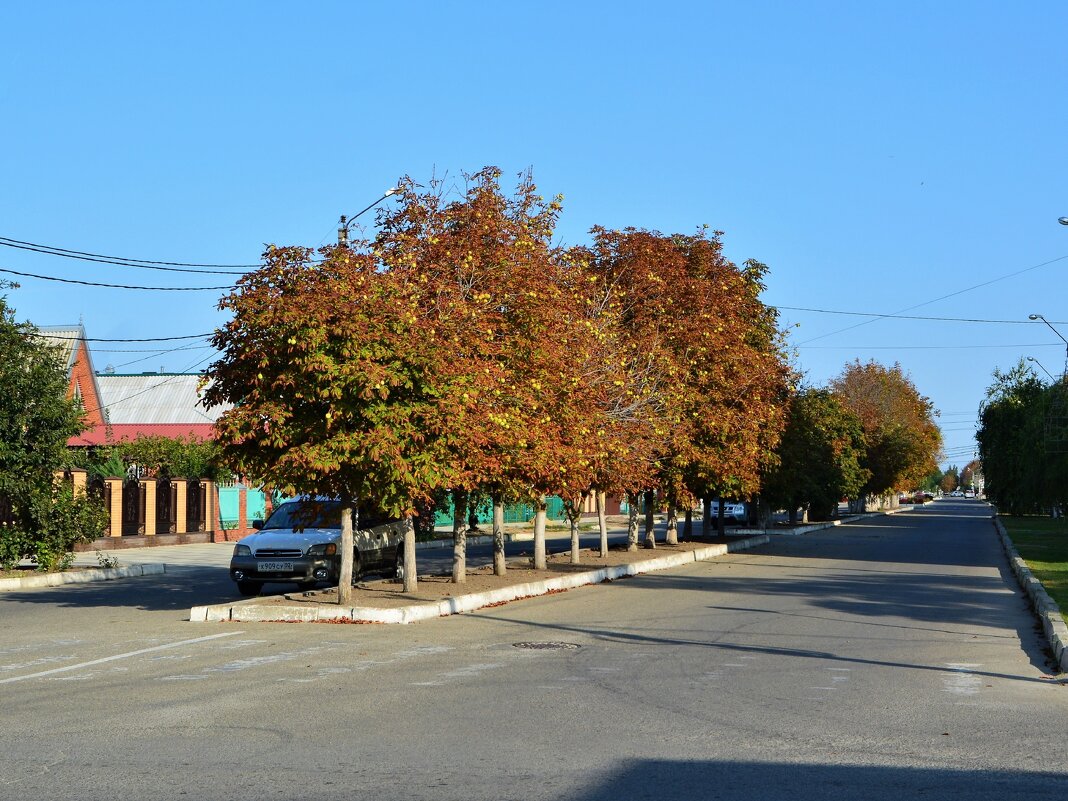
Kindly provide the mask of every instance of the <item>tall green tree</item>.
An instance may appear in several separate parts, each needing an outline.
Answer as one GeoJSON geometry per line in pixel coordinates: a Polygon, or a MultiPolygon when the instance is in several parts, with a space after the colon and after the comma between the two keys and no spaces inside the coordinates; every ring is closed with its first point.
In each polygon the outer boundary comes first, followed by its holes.
{"type": "Polygon", "coordinates": [[[0,530],[0,561],[9,565],[23,558],[34,558],[42,567],[54,567],[76,542],[103,535],[104,519],[98,502],[59,489],[54,474],[67,464],[66,444],[70,438],[86,430],[80,401],[68,397],[67,373],[58,348],[45,342],[31,323],[17,323],[5,297],[0,297],[0,506],[6,506],[14,523],[0,530]]]}
{"type": "Polygon", "coordinates": [[[976,436],[979,446],[979,460],[970,463],[961,471],[960,485],[970,487],[975,481],[975,474],[981,469],[986,495],[1000,508],[1012,514],[1024,514],[1063,508],[1068,501],[1068,390],[1063,380],[1048,384],[1044,383],[1027,363],[1021,360],[1013,367],[1004,371],[995,368],[992,383],[980,410],[980,427],[976,436]]]}
{"type": "Polygon", "coordinates": [[[791,401],[786,427],[776,451],[777,463],[766,471],[762,484],[761,497],[776,508],[786,508],[793,523],[798,510],[808,510],[816,520],[826,519],[834,513],[841,497],[857,497],[869,477],[869,472],[860,465],[865,453],[865,442],[859,419],[845,408],[834,394],[825,389],[808,388],[798,393],[791,401]]]}

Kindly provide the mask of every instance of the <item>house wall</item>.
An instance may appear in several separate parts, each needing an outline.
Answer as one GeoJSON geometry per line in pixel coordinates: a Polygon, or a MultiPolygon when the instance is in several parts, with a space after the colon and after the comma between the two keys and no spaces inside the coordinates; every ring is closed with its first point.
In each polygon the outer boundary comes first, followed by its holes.
{"type": "Polygon", "coordinates": [[[101,400],[96,393],[96,387],[90,361],[87,354],[87,344],[83,341],[79,341],[76,346],[75,358],[70,373],[68,391],[68,398],[80,394],[88,423],[92,426],[101,426],[105,424],[104,413],[101,400]]]}

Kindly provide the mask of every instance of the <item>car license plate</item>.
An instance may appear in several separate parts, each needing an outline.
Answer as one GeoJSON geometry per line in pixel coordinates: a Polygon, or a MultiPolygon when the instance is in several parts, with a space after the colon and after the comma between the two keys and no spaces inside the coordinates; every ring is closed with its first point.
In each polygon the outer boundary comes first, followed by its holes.
{"type": "Polygon", "coordinates": [[[268,573],[291,572],[294,570],[294,563],[290,561],[260,561],[257,566],[257,570],[261,573],[268,573]]]}

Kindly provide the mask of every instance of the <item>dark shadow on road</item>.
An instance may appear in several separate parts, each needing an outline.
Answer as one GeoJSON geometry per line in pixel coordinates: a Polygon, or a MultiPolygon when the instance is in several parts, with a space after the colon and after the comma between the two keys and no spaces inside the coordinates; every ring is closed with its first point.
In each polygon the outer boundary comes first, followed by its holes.
{"type": "Polygon", "coordinates": [[[6,591],[0,595],[0,607],[15,604],[37,604],[73,608],[102,607],[125,608],[147,611],[182,611],[186,620],[191,606],[232,601],[240,597],[226,567],[202,567],[198,568],[184,568],[157,575],[26,590],[6,591]]]}
{"type": "MultiPolygon", "coordinates": [[[[889,767],[870,765],[791,764],[760,761],[676,761],[647,759],[628,762],[586,791],[566,796],[573,801],[618,801],[622,799],[705,799],[719,801],[752,801],[756,799],[789,799],[793,801],[827,801],[831,799],[864,799],[868,801],[899,801],[912,798],[967,799],[971,801],[1005,801],[1009,799],[1063,799],[1068,791],[1068,774],[1050,771],[994,770],[978,768],[974,770],[928,767],[889,767]]],[[[873,761],[884,755],[872,754],[873,761]]]]}

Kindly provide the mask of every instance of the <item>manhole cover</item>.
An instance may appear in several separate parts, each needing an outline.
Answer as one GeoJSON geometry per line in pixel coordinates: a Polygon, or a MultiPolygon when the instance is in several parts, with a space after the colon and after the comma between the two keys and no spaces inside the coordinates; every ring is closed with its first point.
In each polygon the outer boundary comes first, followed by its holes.
{"type": "Polygon", "coordinates": [[[550,650],[577,649],[581,646],[575,643],[554,641],[549,641],[545,642],[523,642],[513,643],[513,647],[532,650],[550,650]]]}

